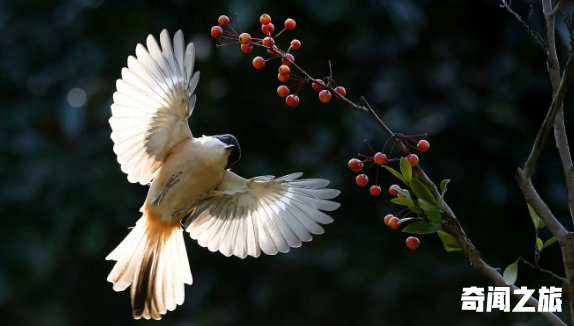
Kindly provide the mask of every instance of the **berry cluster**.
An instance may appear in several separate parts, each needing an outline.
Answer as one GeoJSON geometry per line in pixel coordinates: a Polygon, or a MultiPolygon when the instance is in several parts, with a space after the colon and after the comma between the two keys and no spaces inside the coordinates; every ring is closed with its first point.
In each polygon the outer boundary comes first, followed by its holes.
{"type": "MultiPolygon", "coordinates": [[[[364,168],[365,163],[371,163],[366,171],[356,176],[356,184],[361,187],[366,187],[369,183],[368,171],[374,166],[377,167],[375,183],[370,187],[369,191],[372,196],[376,197],[380,195],[382,191],[379,185],[379,168],[386,165],[390,162],[400,160],[400,158],[388,158],[392,155],[394,148],[394,144],[389,152],[389,157],[385,152],[388,140],[381,151],[375,151],[366,139],[365,141],[374,155],[369,156],[358,153],[359,158],[353,158],[348,162],[348,166],[354,173],[360,173],[364,168]]],[[[417,135],[407,136],[400,134],[394,134],[395,142],[402,142],[408,149],[409,153],[405,158],[409,165],[414,168],[419,162],[418,155],[410,153],[411,149],[416,149],[421,153],[428,151],[430,147],[430,143],[426,140],[415,141],[415,137],[427,136],[425,135],[417,135]]],[[[413,219],[408,216],[413,211],[408,208],[406,208],[396,215],[390,214],[386,215],[383,222],[392,229],[398,229],[401,223],[413,219]]],[[[398,185],[394,184],[389,187],[388,193],[392,196],[399,198],[411,197],[410,193],[408,189],[401,189],[398,185]]],[[[420,242],[416,236],[412,236],[407,239],[407,247],[411,249],[416,249],[420,242]]]]}
{"type": "Polygon", "coordinates": [[[239,33],[232,27],[228,16],[223,15],[219,17],[217,26],[213,26],[211,30],[211,37],[231,40],[232,42],[216,45],[219,47],[226,45],[239,44],[242,52],[247,53],[252,53],[254,46],[265,47],[270,57],[256,56],[252,62],[253,66],[257,69],[261,69],[265,67],[267,62],[274,59],[281,59],[281,64],[278,70],[278,80],[283,83],[293,82],[290,86],[284,85],[280,85],[277,90],[278,95],[285,100],[286,104],[291,107],[296,107],[299,103],[299,93],[305,84],[310,83],[315,91],[319,92],[318,98],[321,102],[326,103],[330,101],[332,97],[343,97],[347,94],[345,88],[341,86],[337,86],[332,76],[332,69],[330,69],[330,75],[322,79],[316,79],[311,77],[297,65],[295,63],[295,56],[289,51],[298,50],[301,46],[301,42],[294,38],[290,43],[289,48],[285,51],[278,47],[276,41],[279,36],[287,30],[293,30],[296,26],[296,21],[290,18],[285,20],[283,29],[274,35],[275,27],[271,21],[271,17],[267,14],[262,14],[259,19],[261,26],[261,30],[265,37],[261,38],[250,37],[251,35],[242,31],[238,21],[239,33]],[[293,74],[292,68],[298,70],[302,75],[293,74]],[[223,29],[228,26],[228,30],[223,29]]]}

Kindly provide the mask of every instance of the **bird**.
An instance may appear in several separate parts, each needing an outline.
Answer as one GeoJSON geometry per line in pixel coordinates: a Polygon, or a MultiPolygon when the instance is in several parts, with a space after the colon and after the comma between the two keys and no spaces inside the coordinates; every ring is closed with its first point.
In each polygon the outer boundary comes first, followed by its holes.
{"type": "Polygon", "coordinates": [[[106,280],[113,284],[113,291],[123,291],[131,286],[130,293],[133,319],[158,319],[184,302],[185,284],[191,285],[193,281],[184,239],[184,231],[201,246],[229,257],[258,257],[263,253],[269,255],[286,252],[312,240],[312,236],[324,233],[323,225],[334,221],[327,213],[336,210],[341,204],[332,200],[340,194],[339,190],[327,188],[329,181],[321,178],[302,179],[302,173],[294,173],[279,177],[267,175],[246,179],[232,172],[231,168],[241,157],[241,148],[236,137],[230,134],[197,137],[191,132],[189,124],[196,102],[195,90],[200,77],[199,71],[194,72],[195,47],[192,41],[185,46],[183,31],[178,30],[172,38],[165,28],[160,34],[159,43],[153,35],[147,35],[146,46],[137,43],[134,56],[130,55],[116,84],[109,122],[114,153],[129,182],[149,186],[146,198],[139,211],[141,215],[124,239],[105,259],[116,261],[106,280]]]}

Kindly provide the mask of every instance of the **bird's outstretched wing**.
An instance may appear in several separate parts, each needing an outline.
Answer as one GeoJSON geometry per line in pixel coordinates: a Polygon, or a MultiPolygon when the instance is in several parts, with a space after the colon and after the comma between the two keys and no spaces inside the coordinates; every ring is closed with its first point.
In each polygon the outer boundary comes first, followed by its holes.
{"type": "Polygon", "coordinates": [[[341,204],[329,200],[339,195],[340,191],[324,188],[330,183],[326,179],[299,179],[303,173],[296,173],[278,178],[267,176],[245,179],[227,170],[220,186],[203,201],[186,221],[185,229],[201,246],[206,247],[212,252],[219,251],[226,256],[234,255],[244,259],[247,255],[258,257],[262,251],[266,254],[273,255],[279,252],[288,252],[291,247],[299,247],[303,242],[312,241],[312,234],[322,234],[324,231],[320,224],[328,224],[334,220],[320,210],[332,211],[338,208],[341,204]]]}
{"type": "Polygon", "coordinates": [[[171,149],[181,141],[192,136],[187,120],[193,111],[196,97],[193,93],[200,77],[199,71],[193,74],[195,51],[193,42],[184,47],[184,37],[181,30],[176,33],[172,42],[167,31],[163,30],[160,36],[161,50],[154,36],[149,35],[147,39],[147,49],[141,43],[136,46],[136,57],[128,56],[128,68],[122,68],[122,78],[117,81],[117,92],[113,94],[112,116],[109,121],[112,129],[111,137],[114,143],[114,149],[123,172],[127,174],[129,182],[149,183],[171,149]]]}

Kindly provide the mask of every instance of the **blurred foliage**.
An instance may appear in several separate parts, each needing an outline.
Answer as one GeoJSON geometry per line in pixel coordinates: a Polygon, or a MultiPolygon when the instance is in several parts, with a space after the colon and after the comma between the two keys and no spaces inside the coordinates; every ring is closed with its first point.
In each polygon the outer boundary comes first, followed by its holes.
{"type": "MultiPolygon", "coordinates": [[[[437,235],[421,236],[421,246],[415,252],[405,247],[406,233],[389,230],[383,223],[384,215],[398,211],[385,194],[375,199],[356,185],[346,162],[358,152],[368,153],[364,138],[380,148],[386,139],[368,116],[348,109],[342,102],[320,103],[310,86],[302,92],[300,106],[289,109],[277,95],[276,69],[271,65],[260,71],[252,68],[252,55],[241,54],[238,47],[216,48],[208,33],[220,14],[240,13],[243,30],[259,33],[258,15],[268,12],[279,27],[287,16],[297,20],[297,28],[281,37],[279,43],[299,38],[303,45],[296,53],[297,63],[319,78],[328,74],[327,60],[332,60],[337,82],[346,87],[349,98],[356,101],[364,94],[391,129],[407,134],[430,133],[431,151],[420,155],[421,165],[435,182],[451,178],[447,201],[487,262],[501,269],[521,256],[532,259],[535,236],[528,210],[513,177],[516,168],[524,162],[551,101],[550,88],[543,55],[519,24],[492,0],[454,1],[407,0],[271,1],[254,0],[202,1],[21,0],[0,2],[0,215],[0,308],[3,325],[151,325],[159,322],[131,320],[129,292],[115,293],[106,278],[114,263],[103,259],[124,238],[137,219],[147,188],[127,182],[112,150],[108,120],[116,80],[138,43],[166,28],[173,34],[179,28],[197,47],[197,68],[202,72],[196,109],[190,122],[195,135],[233,133],[243,146],[243,158],[233,169],[243,177],[304,171],[306,176],[330,178],[333,187],[341,190],[341,208],[334,213],[335,223],[326,227],[326,233],[290,253],[243,260],[212,253],[185,237],[195,282],[186,288],[185,304],[165,316],[162,325],[488,325],[525,325],[546,324],[537,314],[460,312],[462,287],[492,285],[476,272],[461,252],[446,253],[437,235]]],[[[571,229],[559,159],[551,141],[536,169],[534,184],[555,214],[571,229]]],[[[522,266],[516,283],[534,288],[559,284],[522,266]]],[[[525,17],[533,4],[532,27],[543,32],[539,2],[517,1],[512,5],[525,17]]],[[[563,275],[558,245],[542,252],[542,266],[563,275]]],[[[386,171],[380,170],[383,190],[397,180],[386,171]]],[[[571,95],[566,103],[567,130],[572,130],[571,95]]],[[[567,34],[560,19],[558,35],[563,39],[567,34]]],[[[541,230],[541,238],[550,238],[546,230],[541,230]]]]}

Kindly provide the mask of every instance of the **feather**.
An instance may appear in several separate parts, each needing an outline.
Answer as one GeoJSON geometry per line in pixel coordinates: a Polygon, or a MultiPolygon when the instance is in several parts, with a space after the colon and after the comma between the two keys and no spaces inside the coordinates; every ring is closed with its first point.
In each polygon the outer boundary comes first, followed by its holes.
{"type": "Polygon", "coordinates": [[[168,31],[163,30],[160,35],[161,48],[155,38],[151,35],[147,36],[146,45],[138,44],[135,50],[135,56],[129,56],[127,62],[128,67],[122,69],[122,78],[115,83],[117,89],[113,97],[114,102],[111,107],[112,115],[109,121],[112,131],[111,137],[114,143],[114,149],[123,172],[127,173],[129,182],[149,183],[172,148],[181,141],[193,138],[187,120],[193,111],[196,99],[194,92],[200,77],[199,72],[193,73],[193,65],[195,52],[192,42],[185,49],[183,33],[179,30],[171,41],[168,31]]]}
{"type": "Polygon", "coordinates": [[[264,176],[247,179],[242,178],[228,170],[217,190],[195,210],[185,223],[185,230],[202,246],[212,251],[218,251],[227,256],[234,255],[244,259],[247,255],[258,257],[261,252],[270,255],[288,251],[312,240],[312,234],[322,234],[325,230],[319,225],[333,222],[332,217],[321,211],[333,211],[339,207],[339,203],[330,200],[341,194],[338,190],[324,188],[330,181],[322,179],[299,179],[303,173],[294,173],[276,179],[272,176],[264,176]]]}

